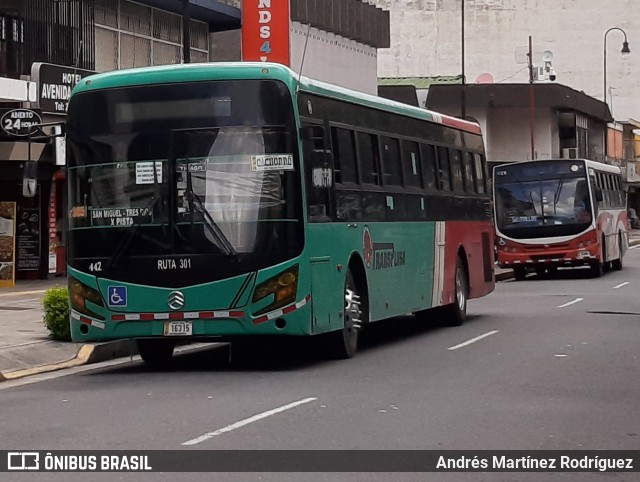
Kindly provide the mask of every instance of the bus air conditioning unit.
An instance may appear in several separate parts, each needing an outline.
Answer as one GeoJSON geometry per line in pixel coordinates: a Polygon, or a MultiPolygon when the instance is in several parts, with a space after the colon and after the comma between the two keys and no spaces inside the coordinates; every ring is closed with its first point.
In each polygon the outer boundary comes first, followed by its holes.
{"type": "Polygon", "coordinates": [[[562,151],[562,158],[567,159],[577,159],[578,157],[578,148],[563,148],[562,151]]]}

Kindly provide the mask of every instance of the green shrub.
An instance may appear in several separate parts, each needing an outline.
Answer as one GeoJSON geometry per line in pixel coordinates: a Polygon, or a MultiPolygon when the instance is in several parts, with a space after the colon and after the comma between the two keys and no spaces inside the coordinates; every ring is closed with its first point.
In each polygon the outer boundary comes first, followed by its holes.
{"type": "Polygon", "coordinates": [[[44,324],[51,333],[52,338],[58,340],[67,341],[71,341],[70,326],[68,292],[66,288],[51,288],[46,291],[43,301],[44,313],[44,324]]]}

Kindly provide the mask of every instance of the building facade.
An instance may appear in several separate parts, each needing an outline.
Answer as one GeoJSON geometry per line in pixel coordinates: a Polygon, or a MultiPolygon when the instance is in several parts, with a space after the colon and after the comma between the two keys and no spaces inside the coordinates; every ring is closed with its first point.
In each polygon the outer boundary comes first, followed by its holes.
{"type": "MultiPolygon", "coordinates": [[[[0,1],[0,117],[9,128],[0,130],[0,203],[13,203],[16,208],[15,246],[11,263],[16,279],[41,278],[65,273],[65,238],[66,208],[64,202],[66,180],[64,142],[61,137],[51,137],[58,127],[23,128],[29,124],[64,123],[68,99],[75,84],[88,75],[117,69],[183,63],[187,51],[190,62],[242,60],[242,6],[270,10],[259,21],[285,10],[287,16],[282,35],[287,37],[287,64],[304,75],[373,93],[377,90],[377,49],[389,47],[389,13],[363,0],[7,0],[0,1]],[[24,176],[36,162],[37,181],[34,185],[24,176]]],[[[4,260],[0,260],[0,275],[7,272],[4,260]]],[[[5,240],[0,231],[0,247],[5,240]]]]}
{"type": "Polygon", "coordinates": [[[640,114],[640,76],[636,75],[640,68],[640,19],[637,0],[450,0],[378,0],[379,5],[391,11],[391,48],[379,52],[379,76],[384,77],[402,77],[436,75],[460,75],[462,71],[462,1],[464,1],[464,15],[465,75],[467,83],[484,82],[528,82],[527,60],[528,36],[532,37],[534,63],[543,67],[543,53],[547,50],[552,52],[556,81],[600,100],[604,99],[604,33],[612,27],[619,27],[627,33],[631,54],[621,55],[624,34],[616,30],[607,33],[607,100],[614,118],[625,121],[640,114]]]}
{"type": "MultiPolygon", "coordinates": [[[[64,194],[66,183],[64,143],[62,137],[51,137],[57,130],[53,125],[36,129],[24,127],[32,124],[64,123],[67,102],[73,86],[81,79],[96,72],[134,67],[178,63],[182,63],[184,38],[189,38],[191,61],[207,61],[211,59],[209,35],[214,32],[240,29],[240,10],[233,4],[211,0],[189,0],[189,22],[182,22],[185,3],[181,0],[3,0],[0,4],[0,160],[0,202],[15,205],[14,236],[11,261],[3,254],[0,276],[7,271],[4,266],[11,264],[15,279],[30,279],[65,274],[65,233],[66,213],[64,194]],[[33,188],[24,174],[35,161],[37,177],[33,188]],[[189,25],[189,35],[183,36],[184,25],[189,25]]],[[[4,245],[9,233],[0,232],[0,244],[4,245]]]]}

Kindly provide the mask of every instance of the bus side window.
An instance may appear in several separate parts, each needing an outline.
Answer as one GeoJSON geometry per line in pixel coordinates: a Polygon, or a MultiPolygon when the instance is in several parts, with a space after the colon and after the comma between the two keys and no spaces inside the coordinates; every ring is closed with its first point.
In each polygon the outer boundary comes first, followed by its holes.
{"type": "Polygon", "coordinates": [[[357,184],[357,176],[355,152],[355,147],[353,131],[342,128],[332,127],[332,140],[334,159],[334,169],[335,181],[339,184],[350,183],[357,184]]]}
{"type": "Polygon", "coordinates": [[[330,197],[331,191],[329,188],[315,187],[313,184],[313,166],[314,150],[325,150],[325,141],[324,137],[319,137],[325,132],[320,123],[302,122],[303,132],[306,127],[313,127],[316,133],[303,137],[303,158],[306,174],[308,217],[310,222],[325,222],[330,220],[330,215],[331,211],[330,204],[330,197]]]}
{"type": "Polygon", "coordinates": [[[464,192],[464,188],[462,168],[462,157],[460,151],[453,149],[449,149],[449,156],[451,172],[451,177],[453,190],[457,192],[464,192]]]}
{"type": "Polygon", "coordinates": [[[486,193],[486,188],[484,172],[484,159],[482,155],[478,154],[474,154],[475,162],[475,169],[477,189],[477,193],[486,193]]]}
{"type": "Polygon", "coordinates": [[[439,188],[436,175],[436,165],[437,163],[435,149],[433,145],[424,144],[420,144],[421,157],[422,163],[422,169],[424,177],[424,185],[427,190],[435,190],[439,188]]]}
{"type": "Polygon", "coordinates": [[[378,153],[377,136],[368,133],[356,132],[356,139],[358,158],[358,164],[361,182],[367,184],[380,185],[378,166],[379,157],[378,153]]]}
{"type": "Polygon", "coordinates": [[[463,152],[463,166],[464,170],[465,190],[469,193],[474,193],[478,192],[476,184],[474,163],[473,154],[469,152],[463,152]]]}
{"type": "Polygon", "coordinates": [[[449,152],[447,148],[439,146],[437,148],[439,186],[441,190],[447,191],[451,191],[451,178],[450,171],[449,152]]]}
{"type": "Polygon", "coordinates": [[[402,152],[402,162],[404,174],[404,178],[405,186],[409,187],[418,188],[422,188],[422,179],[420,158],[420,154],[417,142],[403,141],[401,142],[402,152]]]}
{"type": "Polygon", "coordinates": [[[383,177],[383,182],[385,186],[402,186],[402,168],[400,154],[399,140],[397,139],[384,136],[380,136],[381,148],[382,167],[383,177]]]}

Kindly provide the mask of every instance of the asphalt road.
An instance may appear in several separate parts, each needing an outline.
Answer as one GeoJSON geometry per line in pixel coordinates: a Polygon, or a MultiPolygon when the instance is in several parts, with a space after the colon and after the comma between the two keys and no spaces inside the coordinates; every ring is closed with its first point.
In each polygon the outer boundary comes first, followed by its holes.
{"type": "MultiPolygon", "coordinates": [[[[562,270],[553,278],[541,279],[531,274],[527,280],[502,282],[491,296],[470,302],[470,320],[459,328],[439,328],[421,324],[411,318],[394,319],[373,327],[364,334],[360,352],[350,361],[325,361],[307,346],[297,351],[266,354],[241,362],[230,362],[227,348],[220,347],[177,357],[171,369],[154,371],[136,360],[70,370],[47,376],[0,384],[0,449],[97,449],[182,449],[312,449],[559,450],[639,449],[640,445],[640,386],[638,379],[640,360],[640,250],[631,250],[625,259],[625,269],[594,280],[581,270],[562,270]]],[[[638,480],[636,474],[515,473],[387,474],[92,474],[88,480],[405,480],[456,481],[638,480]]],[[[30,480],[81,480],[81,474],[31,474],[30,480]]],[[[14,479],[0,473],[0,480],[27,480],[24,473],[14,479]]]]}

